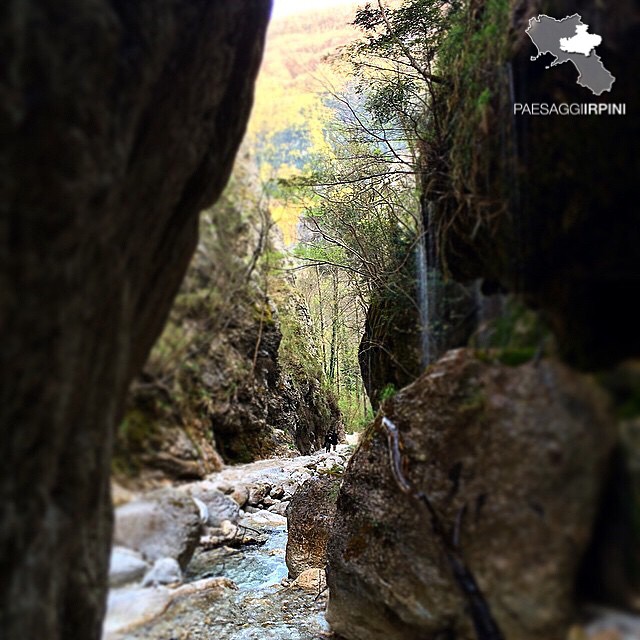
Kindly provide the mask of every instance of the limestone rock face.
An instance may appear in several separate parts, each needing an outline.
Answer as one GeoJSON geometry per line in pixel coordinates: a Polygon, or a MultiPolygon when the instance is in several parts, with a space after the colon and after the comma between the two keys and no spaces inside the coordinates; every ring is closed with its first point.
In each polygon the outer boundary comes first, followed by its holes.
{"type": "Polygon", "coordinates": [[[199,248],[174,306],[165,335],[156,345],[142,375],[132,385],[125,417],[115,442],[115,467],[122,482],[133,485],[156,483],[171,480],[201,479],[228,463],[248,462],[256,459],[292,455],[297,452],[307,454],[320,448],[328,431],[335,430],[342,436],[344,429],[335,397],[322,386],[320,370],[302,366],[292,354],[297,352],[283,332],[297,335],[310,359],[319,363],[319,356],[312,348],[314,339],[307,309],[290,284],[280,282],[272,300],[265,297],[262,285],[266,274],[246,279],[248,256],[243,259],[243,251],[252,257],[257,241],[243,242],[230,233],[229,246],[218,237],[216,221],[223,219],[225,225],[233,224],[234,216],[247,215],[239,206],[231,206],[226,195],[213,212],[206,212],[201,227],[199,248]],[[187,360],[167,359],[165,354],[176,339],[190,356],[187,360]],[[197,303],[212,290],[220,290],[214,302],[197,303]],[[174,381],[170,390],[165,382],[168,378],[174,381]]]}
{"type": "Polygon", "coordinates": [[[320,448],[328,431],[335,430],[344,433],[340,412],[334,398],[323,390],[319,378],[300,373],[283,363],[279,349],[283,337],[280,317],[295,318],[300,331],[306,330],[303,311],[292,304],[293,309],[286,310],[284,302],[278,307],[274,306],[270,313],[272,321],[263,323],[250,316],[242,318],[235,316],[234,321],[238,326],[228,329],[220,341],[224,343],[211,358],[209,366],[223,380],[242,372],[233,398],[229,400],[229,392],[219,382],[208,390],[214,399],[208,412],[218,450],[227,463],[244,462],[281,455],[290,455],[297,451],[306,455],[320,448]],[[255,376],[243,367],[251,364],[258,340],[260,345],[257,355],[255,376]]]}
{"type": "Polygon", "coordinates": [[[147,494],[144,498],[131,502],[116,509],[115,518],[114,543],[137,551],[152,562],[162,558],[170,557],[176,559],[184,570],[187,565],[199,541],[201,525],[199,511],[195,503],[190,497],[175,489],[164,489],[147,494]]]}
{"type": "Polygon", "coordinates": [[[287,510],[288,532],[289,532],[286,550],[286,561],[290,576],[295,578],[308,569],[324,569],[326,562],[326,548],[336,509],[336,504],[341,478],[329,475],[311,477],[296,491],[287,510]]]}
{"type": "Polygon", "coordinates": [[[120,418],[124,394],[133,375],[138,373],[163,324],[196,243],[197,213],[216,199],[225,184],[248,117],[270,9],[269,0],[179,2],[94,0],[90,3],[72,0],[61,6],[40,0],[4,3],[0,28],[4,63],[0,72],[0,275],[0,323],[2,327],[0,449],[7,464],[0,480],[2,496],[0,619],[3,638],[99,638],[105,604],[112,516],[109,495],[109,465],[113,427],[120,418]]]}
{"type": "Polygon", "coordinates": [[[469,351],[451,351],[414,383],[383,405],[382,410],[400,431],[404,476],[430,499],[447,542],[438,536],[428,514],[412,496],[402,493],[391,472],[387,433],[379,417],[368,429],[346,471],[328,549],[329,621],[335,631],[349,640],[425,640],[446,637],[469,640],[475,637],[460,589],[452,577],[445,555],[445,544],[453,545],[458,530],[460,552],[476,579],[505,637],[521,640],[564,640],[571,617],[574,580],[581,555],[588,543],[602,479],[615,434],[608,412],[606,396],[592,381],[556,363],[544,361],[515,368],[479,362],[469,351]]]}

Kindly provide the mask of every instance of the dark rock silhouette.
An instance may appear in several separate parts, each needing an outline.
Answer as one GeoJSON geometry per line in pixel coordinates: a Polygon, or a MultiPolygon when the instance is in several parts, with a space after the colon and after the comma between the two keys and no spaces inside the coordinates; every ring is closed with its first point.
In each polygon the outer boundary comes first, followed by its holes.
{"type": "Polygon", "coordinates": [[[0,24],[3,64],[0,73],[0,134],[4,143],[0,158],[0,248],[2,352],[1,449],[5,467],[2,476],[0,623],[3,638],[98,639],[101,631],[112,523],[109,483],[112,431],[121,414],[124,394],[133,375],[139,371],[162,326],[196,244],[198,212],[218,197],[227,179],[248,117],[270,9],[269,0],[174,2],[108,1],[55,3],[44,0],[4,4],[0,24]]]}
{"type": "MultiPolygon", "coordinates": [[[[358,359],[365,388],[373,409],[377,411],[387,388],[399,389],[413,382],[424,369],[424,355],[421,345],[421,320],[415,304],[405,296],[394,296],[382,290],[376,293],[368,308],[364,330],[359,347],[358,359]]],[[[437,285],[436,304],[433,313],[438,319],[437,326],[430,329],[432,345],[431,359],[435,360],[449,349],[466,346],[476,326],[476,315],[474,311],[474,303],[468,288],[454,282],[445,283],[441,279],[437,285]]]]}
{"type": "Polygon", "coordinates": [[[409,384],[419,376],[421,371],[420,329],[417,309],[405,297],[399,305],[398,300],[386,300],[383,294],[372,300],[368,308],[364,330],[359,347],[358,358],[363,381],[368,396],[374,410],[378,408],[385,388],[391,385],[397,390],[409,384]]]}
{"type": "MultiPolygon", "coordinates": [[[[469,210],[459,217],[461,201],[439,206],[439,227],[443,229],[454,219],[467,221],[441,237],[441,250],[453,276],[463,282],[481,277],[522,295],[530,306],[543,310],[565,360],[573,365],[588,369],[605,368],[640,353],[640,337],[633,314],[628,313],[621,301],[636,299],[640,293],[640,260],[637,248],[640,243],[640,227],[637,223],[636,186],[640,160],[636,151],[640,137],[640,96],[634,71],[640,63],[640,15],[637,2],[625,0],[616,5],[615,16],[596,1],[556,0],[546,3],[524,0],[515,4],[512,20],[514,43],[510,62],[512,96],[506,95],[506,109],[498,111],[488,128],[494,132],[505,130],[504,122],[514,129],[504,136],[512,140],[482,159],[488,168],[481,179],[494,180],[492,195],[511,193],[500,214],[496,209],[493,221],[480,225],[478,211],[469,210]],[[570,63],[547,69],[551,56],[532,62],[537,50],[525,32],[530,18],[542,12],[560,18],[576,13],[604,40],[596,51],[616,79],[611,92],[601,95],[600,102],[626,104],[626,116],[552,117],[513,117],[510,103],[585,103],[597,101],[590,90],[576,84],[576,71],[570,63]],[[491,173],[510,144],[514,157],[511,175],[491,173]]],[[[475,144],[481,146],[482,133],[478,132],[475,144]]]]}

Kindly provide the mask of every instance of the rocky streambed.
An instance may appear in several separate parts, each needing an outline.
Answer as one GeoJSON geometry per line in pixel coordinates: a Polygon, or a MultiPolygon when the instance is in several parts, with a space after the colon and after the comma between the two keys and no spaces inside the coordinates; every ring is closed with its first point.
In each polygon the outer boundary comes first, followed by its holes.
{"type": "MultiPolygon", "coordinates": [[[[325,618],[328,596],[324,571],[327,539],[334,526],[335,502],[347,460],[353,449],[343,445],[335,452],[294,458],[266,460],[227,468],[202,481],[136,495],[116,493],[116,524],[110,576],[111,586],[103,640],[318,640],[332,635],[325,618]]],[[[591,608],[582,611],[582,620],[571,628],[567,640],[640,640],[640,625],[638,618],[608,610],[591,608]]]]}
{"type": "Polygon", "coordinates": [[[110,591],[103,640],[149,639],[175,640],[244,639],[312,640],[330,635],[324,615],[327,597],[324,570],[318,567],[304,570],[305,560],[299,557],[295,563],[297,578],[291,580],[285,557],[288,534],[286,512],[294,493],[309,479],[339,478],[352,451],[351,447],[342,445],[334,452],[294,458],[266,460],[227,468],[202,481],[136,495],[116,493],[116,523],[110,575],[110,591]]]}

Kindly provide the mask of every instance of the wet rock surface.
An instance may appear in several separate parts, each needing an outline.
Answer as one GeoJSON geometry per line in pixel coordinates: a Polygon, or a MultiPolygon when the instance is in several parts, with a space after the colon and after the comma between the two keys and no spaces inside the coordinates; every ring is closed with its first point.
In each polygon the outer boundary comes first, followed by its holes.
{"type": "Polygon", "coordinates": [[[545,361],[516,368],[485,364],[468,351],[460,350],[449,353],[418,380],[383,406],[383,411],[398,427],[402,440],[400,469],[415,487],[427,495],[439,519],[442,536],[436,534],[431,516],[421,511],[421,504],[401,491],[392,474],[387,436],[379,417],[368,430],[347,469],[339,497],[334,527],[328,546],[330,599],[327,618],[336,632],[352,640],[435,639],[447,633],[464,640],[475,637],[458,581],[453,580],[443,547],[457,547],[484,594],[506,638],[550,640],[565,638],[573,615],[573,586],[579,559],[588,542],[606,463],[615,436],[602,391],[589,379],[578,375],[558,364],[545,361]]]}

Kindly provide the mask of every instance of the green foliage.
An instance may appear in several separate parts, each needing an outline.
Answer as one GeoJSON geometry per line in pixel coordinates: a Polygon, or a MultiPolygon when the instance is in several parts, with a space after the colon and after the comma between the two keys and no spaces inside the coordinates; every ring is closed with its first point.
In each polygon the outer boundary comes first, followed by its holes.
{"type": "Polygon", "coordinates": [[[511,297],[507,297],[501,314],[481,328],[482,335],[476,337],[472,344],[480,338],[484,341],[483,349],[477,349],[476,353],[477,357],[488,362],[499,362],[508,366],[518,366],[548,353],[553,350],[551,332],[538,313],[526,308],[518,299],[511,297]]]}
{"type": "Polygon", "coordinates": [[[504,300],[501,313],[487,324],[483,329],[484,338],[487,342],[486,346],[492,348],[516,348],[539,347],[542,341],[548,337],[550,332],[539,313],[527,308],[522,301],[513,296],[507,296],[504,300]]]}
{"type": "Polygon", "coordinates": [[[358,433],[364,430],[369,423],[373,420],[375,416],[367,400],[364,399],[364,390],[362,389],[359,395],[351,391],[342,391],[338,401],[338,405],[342,414],[346,432],[349,433],[358,433]]]}
{"type": "Polygon", "coordinates": [[[123,419],[118,428],[112,465],[113,472],[120,476],[131,477],[137,474],[141,466],[140,457],[153,446],[159,432],[159,417],[164,410],[157,396],[152,398],[147,398],[142,406],[138,407],[134,406],[128,408],[123,419]]]}
{"type": "Polygon", "coordinates": [[[316,153],[325,151],[325,129],[331,117],[331,110],[326,103],[328,87],[340,89],[348,79],[329,64],[327,60],[337,48],[349,44],[357,35],[357,30],[350,24],[354,9],[347,7],[333,7],[324,10],[271,21],[262,69],[257,81],[255,99],[246,143],[260,163],[260,174],[263,180],[291,178],[302,171],[309,171],[316,153]]]}
{"type": "Polygon", "coordinates": [[[290,309],[281,306],[279,316],[282,339],[279,350],[279,357],[282,366],[302,376],[306,379],[315,379],[319,381],[324,381],[324,377],[317,353],[317,349],[309,341],[309,337],[302,328],[300,318],[290,309]]]}
{"type": "Polygon", "coordinates": [[[523,347],[519,348],[507,348],[503,350],[497,355],[500,362],[505,365],[515,367],[530,361],[534,359],[538,351],[537,347],[523,347]]]}
{"type": "Polygon", "coordinates": [[[452,14],[450,27],[442,40],[437,67],[447,74],[448,82],[438,88],[435,99],[437,112],[444,134],[438,153],[445,161],[447,177],[447,198],[458,203],[454,210],[448,210],[438,223],[440,245],[446,244],[447,234],[454,233],[457,228],[472,228],[476,234],[480,229],[496,233],[493,227],[497,212],[501,212],[513,186],[513,167],[489,165],[489,158],[511,158],[506,148],[513,143],[512,120],[498,115],[508,112],[510,105],[509,84],[510,26],[511,0],[484,0],[470,2],[467,7],[452,14]]]}
{"type": "MultiPolygon", "coordinates": [[[[319,469],[318,473],[322,475],[328,475],[337,478],[342,478],[344,475],[344,468],[338,465],[334,464],[331,468],[327,469],[319,469]]],[[[336,500],[338,496],[340,486],[337,482],[331,489],[328,495],[329,495],[332,500],[336,500]]]]}
{"type": "Polygon", "coordinates": [[[483,389],[473,388],[469,390],[467,397],[462,400],[457,407],[457,411],[461,414],[479,414],[483,412],[486,406],[486,398],[483,389]]]}
{"type": "MultiPolygon", "coordinates": [[[[333,502],[337,501],[340,490],[340,484],[336,482],[330,489],[329,493],[329,497],[333,502]]],[[[344,474],[344,470],[339,468],[340,473],[334,474],[338,477],[342,477],[344,474]]]]}
{"type": "Polygon", "coordinates": [[[359,80],[357,86],[359,91],[367,94],[367,108],[381,123],[396,122],[406,131],[410,129],[414,134],[418,134],[418,123],[425,114],[432,82],[442,80],[433,73],[442,42],[450,28],[453,17],[457,15],[462,5],[459,0],[408,0],[393,8],[368,4],[357,11],[354,24],[364,32],[366,39],[353,45],[348,52],[353,61],[354,70],[359,80]]]}
{"type": "Polygon", "coordinates": [[[139,450],[144,446],[147,439],[155,430],[155,423],[148,414],[138,409],[132,409],[126,413],[125,417],[119,427],[119,436],[127,442],[128,448],[135,450],[139,450]]]}
{"type": "Polygon", "coordinates": [[[380,403],[392,398],[397,394],[397,390],[394,384],[390,383],[384,387],[380,393],[380,403]]]}
{"type": "Polygon", "coordinates": [[[339,245],[326,242],[315,242],[307,244],[300,244],[295,247],[292,254],[296,257],[309,262],[335,265],[339,266],[348,265],[350,261],[347,255],[347,250],[339,245]]]}

